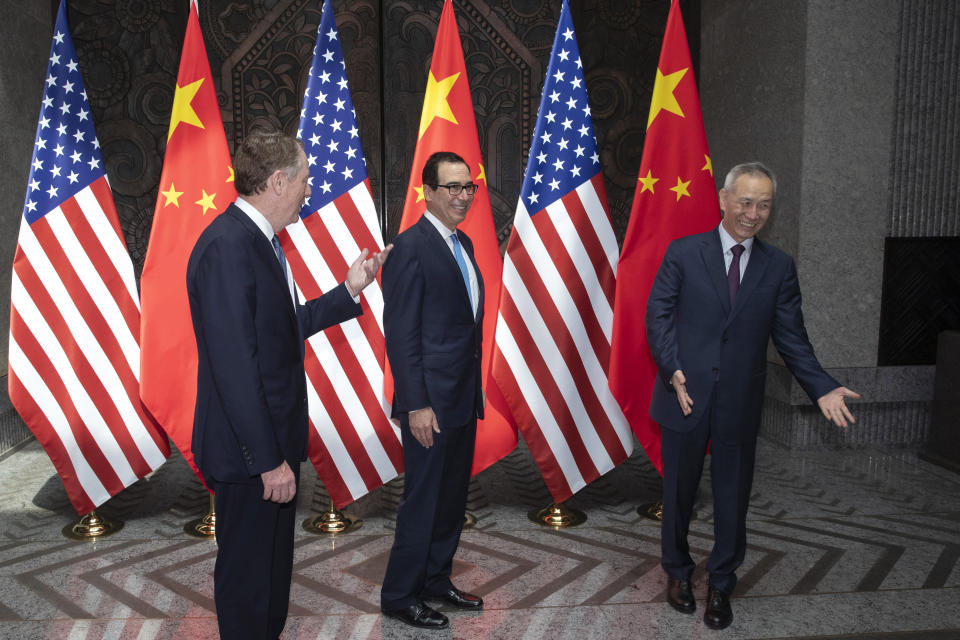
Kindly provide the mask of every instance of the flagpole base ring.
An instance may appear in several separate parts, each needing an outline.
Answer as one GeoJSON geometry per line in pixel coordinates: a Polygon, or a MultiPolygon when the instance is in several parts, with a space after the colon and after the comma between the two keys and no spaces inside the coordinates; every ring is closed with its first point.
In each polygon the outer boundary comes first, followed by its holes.
{"type": "Polygon", "coordinates": [[[68,539],[82,541],[95,541],[109,536],[119,531],[125,526],[121,520],[113,520],[100,515],[94,510],[80,518],[78,522],[66,525],[62,530],[62,534],[68,539]]]}
{"type": "Polygon", "coordinates": [[[587,517],[584,512],[570,508],[561,503],[554,503],[542,509],[535,509],[528,512],[528,518],[532,521],[543,526],[548,526],[557,529],[577,526],[587,521],[587,517]]]}
{"type": "Polygon", "coordinates": [[[663,505],[662,501],[656,501],[656,502],[641,504],[637,509],[637,513],[641,516],[645,518],[659,522],[662,522],[662,511],[663,505]]]}
{"type": "Polygon", "coordinates": [[[315,535],[332,536],[342,535],[357,530],[362,526],[364,520],[347,515],[336,509],[331,504],[330,509],[326,512],[304,520],[301,527],[306,531],[315,535]]]}
{"type": "Polygon", "coordinates": [[[214,501],[214,494],[211,493],[209,497],[209,512],[201,518],[193,520],[185,524],[183,528],[185,533],[193,537],[204,539],[208,539],[215,538],[216,528],[216,519],[214,501]]]}

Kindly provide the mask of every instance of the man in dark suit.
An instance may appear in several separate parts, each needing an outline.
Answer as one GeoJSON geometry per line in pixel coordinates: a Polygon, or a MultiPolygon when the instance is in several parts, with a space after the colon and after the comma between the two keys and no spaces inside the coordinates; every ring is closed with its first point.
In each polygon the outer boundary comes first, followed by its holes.
{"type": "Polygon", "coordinates": [[[691,613],[696,609],[690,583],[694,566],[686,539],[694,500],[709,442],[714,509],[715,544],[706,566],[710,577],[704,622],[712,629],[721,629],[733,622],[729,596],[737,582],[735,572],[744,559],[746,544],[746,517],[752,481],[756,443],[763,400],[768,341],[771,337],[784,362],[826,418],[842,428],[855,421],[843,399],[860,397],[829,376],[818,363],[804,327],[796,268],[790,256],[755,237],[772,213],[776,186],[772,172],[759,162],[734,166],[718,195],[724,219],[715,230],[675,240],[669,245],[652,287],[646,314],[647,337],[659,374],[651,401],[650,416],[661,425],[663,466],[662,565],[668,577],[668,602],[680,612],[691,613]]]}
{"type": "Polygon", "coordinates": [[[298,139],[279,133],[259,132],[250,134],[239,148],[234,161],[236,191],[241,195],[203,231],[192,251],[187,268],[187,287],[198,352],[197,394],[192,451],[207,484],[215,493],[217,556],[213,583],[221,638],[277,639],[285,625],[292,568],[295,501],[300,461],[307,459],[308,413],[304,361],[304,338],[329,326],[360,315],[359,292],[374,279],[390,248],[366,260],[367,249],[350,267],[345,282],[317,299],[300,303],[276,233],[298,220],[298,213],[310,191],[308,162],[298,139]]]}
{"type": "Polygon", "coordinates": [[[384,325],[386,349],[394,379],[393,415],[401,424],[405,468],[404,495],[399,507],[395,536],[381,592],[382,612],[416,627],[445,628],[448,618],[425,604],[424,599],[442,600],[462,609],[481,609],[482,599],[455,588],[450,579],[452,563],[462,528],[478,418],[483,418],[484,397],[481,387],[481,352],[484,288],[470,239],[455,228],[466,218],[475,190],[467,163],[455,153],[439,152],[429,157],[421,174],[427,209],[418,222],[395,238],[391,258],[383,265],[384,325]]]}

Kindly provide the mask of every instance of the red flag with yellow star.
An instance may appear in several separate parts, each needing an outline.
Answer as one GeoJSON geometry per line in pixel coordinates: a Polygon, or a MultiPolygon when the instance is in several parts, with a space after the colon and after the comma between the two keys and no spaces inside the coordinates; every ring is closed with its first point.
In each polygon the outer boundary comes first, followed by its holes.
{"type": "Polygon", "coordinates": [[[462,49],[451,0],[446,0],[441,15],[425,95],[418,136],[400,227],[400,232],[416,223],[426,208],[421,180],[423,166],[431,154],[438,151],[450,151],[462,156],[471,168],[473,180],[479,186],[466,219],[457,227],[472,240],[475,258],[480,268],[485,286],[483,333],[482,369],[487,402],[484,419],[478,422],[476,445],[472,473],[476,474],[513,450],[517,443],[517,431],[493,378],[489,375],[499,301],[502,270],[502,260],[492,216],[488,187],[480,149],[471,96],[462,49]]]}
{"type": "Polygon", "coordinates": [[[141,279],[141,334],[140,393],[144,404],[197,473],[190,449],[196,396],[197,354],[186,288],[186,267],[191,250],[204,228],[236,198],[232,166],[200,26],[195,1],[191,3],[172,108],[166,149],[149,243],[141,279]]]}
{"type": "Polygon", "coordinates": [[[653,281],[668,244],[677,238],[709,230],[719,224],[720,216],[717,195],[688,44],[678,1],[672,0],[654,86],[640,170],[628,226],[618,265],[609,375],[609,386],[629,421],[632,429],[654,466],[662,474],[660,426],[649,418],[649,408],[656,371],[646,338],[644,315],[653,281]]]}

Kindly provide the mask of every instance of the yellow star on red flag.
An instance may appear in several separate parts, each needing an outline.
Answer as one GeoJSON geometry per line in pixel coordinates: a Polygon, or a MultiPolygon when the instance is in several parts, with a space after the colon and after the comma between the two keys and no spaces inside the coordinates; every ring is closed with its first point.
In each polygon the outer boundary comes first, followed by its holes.
{"type": "Polygon", "coordinates": [[[663,109],[684,118],[684,114],[674,94],[676,88],[689,69],[685,68],[665,76],[658,67],[656,75],[648,121],[648,129],[653,121],[663,109]]]}
{"type": "Polygon", "coordinates": [[[437,81],[434,76],[432,69],[428,76],[428,82],[424,99],[418,138],[422,138],[426,130],[434,119],[438,117],[456,124],[459,124],[448,101],[448,97],[454,86],[460,74],[456,73],[437,81]]]}
{"type": "Polygon", "coordinates": [[[654,185],[660,179],[652,177],[652,172],[648,169],[647,175],[638,177],[638,181],[643,185],[640,192],[641,193],[648,191],[654,194],[654,185]]]}
{"type": "Polygon", "coordinates": [[[183,87],[177,85],[175,91],[168,136],[168,142],[181,122],[187,124],[195,126],[202,129],[205,128],[201,120],[198,116],[191,103],[200,89],[204,79],[200,79],[188,84],[183,87]]]}

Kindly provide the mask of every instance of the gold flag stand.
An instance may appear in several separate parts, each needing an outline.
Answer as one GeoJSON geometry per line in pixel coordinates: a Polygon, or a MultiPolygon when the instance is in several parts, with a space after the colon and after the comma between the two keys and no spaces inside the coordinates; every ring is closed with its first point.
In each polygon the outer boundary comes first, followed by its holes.
{"type": "Polygon", "coordinates": [[[193,537],[208,539],[215,537],[216,524],[216,520],[214,500],[214,495],[212,492],[209,497],[209,512],[201,518],[189,522],[184,525],[184,532],[193,537]]]}
{"type": "Polygon", "coordinates": [[[578,510],[573,509],[566,506],[562,503],[553,503],[544,508],[531,510],[528,514],[528,518],[532,521],[543,526],[549,526],[556,529],[570,527],[579,525],[585,522],[587,518],[586,514],[578,510]]]}
{"type": "Polygon", "coordinates": [[[363,522],[362,520],[345,514],[335,508],[332,499],[330,499],[329,509],[324,513],[307,519],[303,521],[302,526],[304,530],[310,533],[318,535],[333,536],[340,535],[354,531],[360,528],[363,522]]]}
{"type": "Polygon", "coordinates": [[[465,512],[463,522],[462,529],[469,529],[473,528],[477,524],[478,520],[474,514],[469,512],[465,512]]]}
{"type": "Polygon", "coordinates": [[[637,508],[637,513],[641,516],[658,522],[662,522],[662,511],[663,505],[662,500],[650,503],[642,504],[637,508]]]}
{"type": "Polygon", "coordinates": [[[80,518],[78,522],[66,525],[62,530],[62,534],[69,539],[83,541],[95,541],[113,534],[121,530],[125,524],[119,520],[112,520],[100,515],[93,509],[91,512],[80,518]]]}
{"type": "MultiPolygon", "coordinates": [[[[651,503],[641,504],[637,509],[637,513],[641,516],[657,522],[662,522],[662,516],[663,502],[661,500],[651,503]]],[[[695,510],[691,512],[691,520],[697,519],[697,513],[695,510]]]]}

